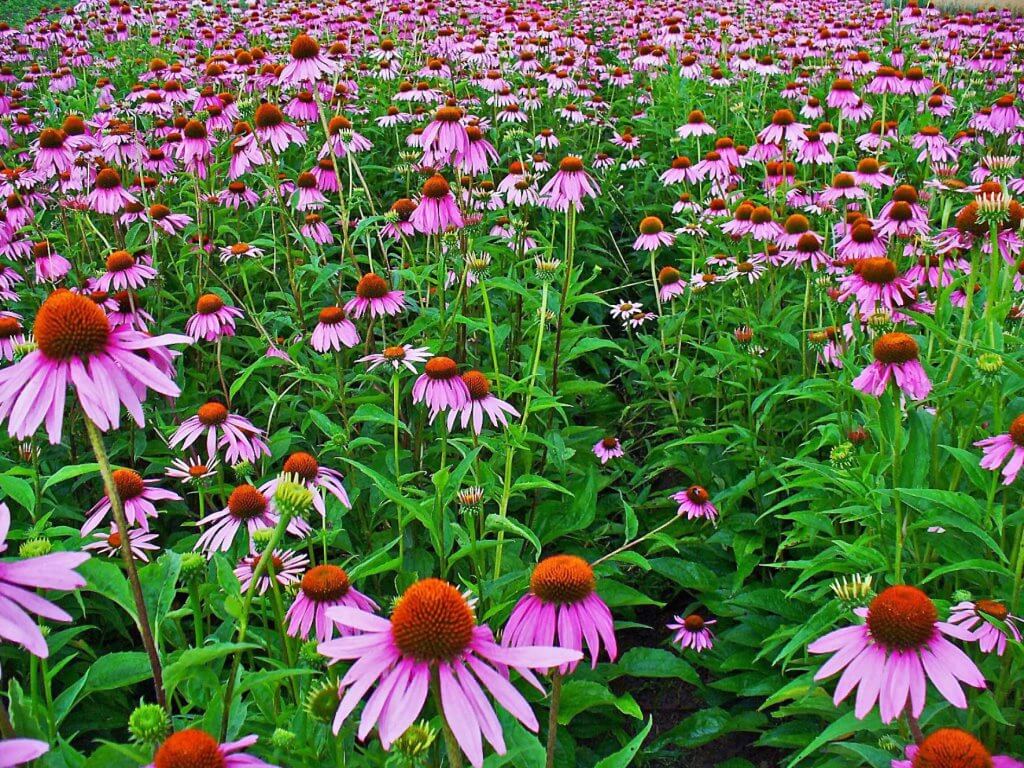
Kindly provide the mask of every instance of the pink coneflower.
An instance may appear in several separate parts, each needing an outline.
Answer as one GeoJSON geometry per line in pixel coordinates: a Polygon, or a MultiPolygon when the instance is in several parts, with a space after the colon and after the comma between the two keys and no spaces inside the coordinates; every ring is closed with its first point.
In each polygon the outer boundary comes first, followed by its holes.
{"type": "Polygon", "coordinates": [[[485,375],[477,370],[471,370],[461,375],[461,380],[468,390],[468,398],[462,405],[451,409],[447,417],[447,424],[449,431],[453,429],[457,418],[463,430],[471,425],[474,434],[481,434],[485,414],[493,427],[507,426],[507,416],[518,417],[519,413],[513,406],[497,397],[490,390],[490,383],[485,375]]]}
{"type": "Polygon", "coordinates": [[[479,175],[487,173],[493,163],[499,160],[500,156],[493,146],[485,137],[480,127],[476,125],[471,125],[466,128],[469,143],[464,153],[457,158],[456,165],[460,172],[471,175],[479,175]]]}
{"type": "Polygon", "coordinates": [[[195,549],[205,552],[209,558],[219,551],[226,551],[230,549],[240,529],[244,526],[249,534],[250,552],[254,549],[253,535],[258,531],[272,528],[277,524],[278,518],[271,510],[268,498],[257,488],[249,484],[242,484],[233,489],[224,508],[197,521],[198,526],[210,526],[205,529],[196,542],[195,549]]]}
{"type": "MultiPolygon", "coordinates": [[[[96,551],[108,557],[117,557],[121,555],[121,535],[117,528],[116,524],[112,524],[109,534],[101,532],[93,533],[95,541],[83,546],[83,550],[96,551]]],[[[129,544],[134,557],[144,562],[149,562],[148,551],[159,551],[160,545],[153,543],[158,537],[158,533],[152,533],[140,528],[133,528],[128,531],[129,544]]]]}
{"type": "Polygon", "coordinates": [[[680,138],[685,139],[693,137],[710,136],[715,134],[715,129],[705,121],[705,116],[703,112],[699,110],[695,110],[690,112],[686,123],[676,129],[676,133],[680,138]]]}
{"type": "Polygon", "coordinates": [[[997,435],[977,441],[974,446],[983,448],[983,456],[979,465],[986,470],[997,470],[1009,457],[1009,461],[1002,471],[1004,485],[1009,485],[1014,482],[1024,464],[1024,414],[1016,417],[1011,424],[1007,433],[997,435]]]}
{"type": "Polygon", "coordinates": [[[870,187],[874,189],[881,189],[887,186],[891,186],[895,181],[894,177],[886,171],[876,158],[866,157],[858,161],[857,170],[852,174],[857,185],[870,187]]]}
{"type": "Polygon", "coordinates": [[[942,728],[931,733],[919,743],[908,744],[905,749],[906,760],[896,759],[891,760],[891,768],[1024,768],[1024,763],[1008,756],[992,755],[973,735],[957,728],[942,728]]]}
{"type": "Polygon", "coordinates": [[[215,475],[217,470],[217,460],[215,456],[203,460],[191,456],[187,461],[180,459],[172,459],[171,466],[166,469],[165,474],[169,477],[179,480],[182,484],[196,483],[200,480],[206,479],[215,475]]]}
{"type": "MultiPolygon", "coordinates": [[[[581,558],[571,555],[555,555],[541,560],[535,567],[531,575],[529,592],[517,602],[502,633],[501,645],[509,647],[553,645],[557,647],[582,652],[585,640],[592,664],[592,668],[596,668],[603,643],[609,659],[614,661],[618,653],[611,610],[596,592],[596,580],[591,565],[581,558]]],[[[560,667],[560,673],[565,674],[574,670],[577,662],[568,662],[560,667]]]]}
{"type": "Polygon", "coordinates": [[[658,296],[661,302],[665,302],[669,301],[681,295],[685,292],[686,284],[681,275],[680,271],[676,267],[666,266],[661,269],[658,273],[657,278],[659,286],[658,291],[658,296]]]}
{"type": "Polygon", "coordinates": [[[417,231],[426,234],[442,233],[450,228],[460,228],[464,226],[464,222],[455,199],[447,180],[439,174],[435,174],[423,184],[421,198],[409,219],[417,231]]]}
{"type": "Polygon", "coordinates": [[[782,226],[774,220],[771,209],[766,206],[757,206],[750,212],[750,228],[747,233],[757,242],[776,241],[784,231],[782,226]]]}
{"type": "Polygon", "coordinates": [[[665,186],[687,182],[694,183],[697,179],[692,163],[688,157],[682,156],[677,156],[672,161],[670,168],[662,173],[658,178],[665,186]]]}
{"type": "Polygon", "coordinates": [[[196,303],[196,313],[189,318],[186,325],[186,333],[194,340],[216,341],[224,337],[235,336],[235,319],[243,316],[243,310],[227,305],[217,294],[209,293],[200,296],[196,303]]]}
{"type": "Polygon", "coordinates": [[[462,122],[464,111],[456,106],[442,106],[436,110],[434,118],[424,129],[421,136],[421,145],[424,151],[424,165],[440,167],[453,163],[466,156],[470,141],[466,126],[462,122]]]}
{"type": "Polygon", "coordinates": [[[32,244],[31,253],[34,264],[35,279],[37,283],[48,282],[57,282],[63,279],[70,271],[72,267],[71,262],[58,252],[48,240],[42,240],[32,244]]]}
{"type": "Polygon", "coordinates": [[[356,634],[356,629],[331,620],[330,609],[342,607],[372,615],[379,608],[373,601],[352,587],[347,573],[340,567],[329,564],[322,564],[310,568],[301,578],[299,590],[284,618],[288,621],[287,632],[289,636],[307,638],[314,627],[316,639],[322,643],[328,641],[337,634],[343,637],[356,634]]]}
{"type": "Polygon", "coordinates": [[[64,133],[58,129],[44,128],[39,134],[35,156],[33,164],[33,169],[48,176],[58,176],[69,171],[74,161],[74,154],[67,145],[64,133]]]}
{"type": "Polygon", "coordinates": [[[507,751],[500,725],[484,691],[488,691],[522,724],[535,733],[539,726],[527,701],[508,680],[508,668],[516,669],[529,682],[540,687],[530,669],[548,669],[578,661],[583,655],[578,651],[549,647],[503,647],[496,644],[487,625],[477,625],[473,608],[454,586],[438,579],[425,579],[411,585],[397,602],[389,620],[361,610],[341,606],[327,611],[331,621],[348,631],[361,633],[320,644],[319,650],[331,663],[356,660],[339,682],[340,703],[332,726],[335,734],[375,682],[378,688],[363,711],[357,736],[364,740],[375,725],[385,750],[413,723],[423,709],[432,679],[436,678],[441,710],[460,747],[475,768],[483,765],[482,735],[500,755],[507,751]]]}
{"type": "Polygon", "coordinates": [[[153,762],[142,768],[197,768],[198,766],[224,768],[278,768],[251,755],[244,754],[243,750],[255,744],[258,740],[257,735],[250,735],[233,742],[222,744],[204,731],[196,729],[186,729],[173,734],[166,739],[156,751],[153,757],[153,762]]]}
{"type": "Polygon", "coordinates": [[[16,355],[15,352],[16,348],[24,344],[26,339],[25,332],[19,317],[13,313],[0,313],[0,360],[14,361],[16,355]]]}
{"type": "MultiPolygon", "coordinates": [[[[280,587],[288,587],[299,582],[302,573],[308,565],[309,561],[305,554],[288,550],[275,549],[271,556],[268,570],[263,573],[256,582],[256,593],[264,595],[271,586],[271,576],[280,587]]],[[[242,557],[234,570],[235,576],[239,579],[241,592],[246,593],[250,586],[262,553],[251,553],[242,557]]]]}
{"type": "Polygon", "coordinates": [[[922,150],[917,157],[917,162],[923,162],[927,160],[934,164],[957,163],[959,152],[942,134],[939,128],[932,126],[925,126],[911,137],[911,144],[914,149],[922,150]]]}
{"type": "Polygon", "coordinates": [[[104,291],[118,290],[131,288],[136,289],[143,287],[157,275],[156,271],[152,268],[150,259],[145,256],[137,258],[127,251],[119,250],[110,254],[106,260],[106,271],[95,282],[94,289],[104,291]]]}
{"type": "Polygon", "coordinates": [[[661,247],[669,247],[674,243],[675,239],[672,233],[665,231],[662,220],[655,216],[647,216],[642,219],[639,226],[639,235],[634,242],[633,249],[640,251],[654,251],[661,247]]]}
{"type": "Polygon", "coordinates": [[[423,373],[417,379],[412,388],[413,403],[424,402],[430,409],[432,417],[438,413],[449,409],[458,410],[469,401],[469,391],[465,383],[459,375],[457,364],[450,358],[436,355],[427,361],[423,373]]]}
{"type": "Polygon", "coordinates": [[[185,420],[174,433],[169,442],[170,447],[185,450],[194,443],[205,433],[206,437],[206,452],[208,456],[215,456],[218,447],[227,448],[225,458],[232,465],[240,460],[255,462],[263,455],[270,456],[270,450],[265,441],[265,433],[253,425],[248,419],[230,412],[224,404],[216,401],[210,401],[199,407],[196,415],[185,420]]]}
{"type": "Polygon", "coordinates": [[[294,208],[299,211],[317,210],[323,207],[328,201],[317,185],[317,177],[312,173],[304,172],[299,174],[296,181],[297,197],[294,208]]]}
{"type": "Polygon", "coordinates": [[[192,218],[184,214],[174,213],[166,206],[162,204],[154,204],[149,207],[147,211],[147,216],[154,227],[168,235],[174,235],[178,234],[187,226],[192,223],[192,218]]]}
{"type": "Polygon", "coordinates": [[[807,126],[797,122],[795,117],[789,109],[780,109],[774,113],[771,123],[758,134],[758,138],[762,143],[778,145],[785,143],[795,146],[806,140],[805,130],[807,126]]]}
{"type": "Polygon", "coordinates": [[[305,133],[299,128],[286,122],[284,114],[277,105],[264,102],[256,109],[254,118],[255,128],[255,135],[263,147],[270,146],[275,153],[282,154],[292,143],[302,147],[307,141],[305,133]]]}
{"type": "Polygon", "coordinates": [[[873,350],[874,361],[853,380],[852,385],[860,391],[879,397],[884,393],[891,378],[903,393],[916,400],[923,399],[930,393],[932,385],[918,359],[919,349],[917,342],[910,336],[901,332],[890,332],[882,335],[874,341],[873,350]]]}
{"type": "Polygon", "coordinates": [[[1004,604],[998,601],[982,599],[977,601],[962,601],[950,609],[949,623],[971,632],[974,640],[978,642],[980,650],[986,653],[994,651],[1001,657],[1006,649],[1007,632],[1019,644],[1023,638],[1017,624],[1022,619],[1011,614],[1004,604]]]}
{"type": "Polygon", "coordinates": [[[123,188],[119,174],[115,169],[109,168],[101,169],[95,179],[92,190],[86,198],[87,205],[98,213],[115,214],[122,210],[129,203],[139,202],[123,188]]]}
{"type": "Polygon", "coordinates": [[[49,746],[46,742],[34,739],[24,738],[12,738],[8,739],[0,739],[0,768],[13,768],[31,762],[49,751],[49,746]]]}
{"type": "Polygon", "coordinates": [[[878,702],[882,721],[888,724],[908,708],[914,717],[920,717],[926,702],[926,682],[930,679],[942,696],[954,706],[962,708],[968,706],[960,683],[985,689],[985,678],[968,656],[943,636],[949,636],[968,641],[974,639],[969,631],[938,620],[936,608],[925,593],[913,586],[897,585],[885,589],[874,598],[869,607],[856,609],[855,613],[866,620],[865,624],[852,626],[833,631],[808,646],[809,653],[834,653],[815,675],[815,680],[823,680],[845,669],[833,697],[837,705],[859,686],[854,712],[857,719],[863,719],[878,702]]]}
{"type": "Polygon", "coordinates": [[[392,203],[389,219],[381,229],[382,236],[397,240],[415,235],[416,230],[414,225],[410,220],[412,215],[415,211],[417,206],[415,202],[408,198],[401,198],[392,203]]]}
{"type": "Polygon", "coordinates": [[[345,310],[337,306],[330,306],[323,309],[319,312],[317,324],[310,338],[311,347],[318,352],[324,353],[332,350],[341,352],[342,346],[351,348],[359,344],[360,340],[359,334],[354,324],[347,316],[345,310]]]}
{"type": "Polygon", "coordinates": [[[120,409],[122,404],[140,427],[144,425],[141,401],[147,388],[171,397],[177,397],[179,390],[172,380],[137,352],[191,341],[188,337],[177,335],[149,336],[125,326],[113,327],[102,309],[88,298],[59,289],[46,299],[36,315],[34,331],[38,347],[15,364],[0,370],[0,419],[7,419],[9,435],[20,440],[30,435],[45,421],[50,443],[57,444],[61,438],[67,385],[71,383],[87,416],[103,431],[120,426],[120,409]]]}
{"type": "Polygon", "coordinates": [[[356,287],[356,295],[345,304],[344,308],[345,312],[358,319],[368,311],[373,318],[396,315],[403,311],[405,295],[403,291],[389,289],[388,283],[381,277],[373,273],[367,273],[361,277],[356,287]]]}
{"type": "Polygon", "coordinates": [[[899,274],[896,263],[884,257],[865,258],[855,262],[853,273],[844,277],[840,281],[841,292],[838,298],[842,302],[852,297],[863,314],[869,314],[880,309],[892,311],[913,303],[917,293],[910,281],[899,274]]]}
{"type": "Polygon", "coordinates": [[[838,174],[834,178],[831,186],[822,192],[820,198],[822,202],[831,206],[840,200],[846,201],[867,199],[868,195],[867,191],[858,186],[853,174],[843,172],[838,174]]]}
{"type": "Polygon", "coordinates": [[[719,513],[716,507],[710,500],[710,495],[704,487],[697,485],[693,485],[688,488],[673,495],[669,498],[679,503],[676,515],[684,515],[690,520],[701,518],[714,522],[718,519],[719,513]]]}
{"type": "Polygon", "coordinates": [[[291,59],[281,71],[278,79],[281,85],[292,86],[312,83],[336,71],[336,64],[322,55],[319,44],[311,37],[305,33],[301,33],[293,39],[290,49],[291,59]]]}
{"type": "Polygon", "coordinates": [[[990,132],[996,135],[1012,133],[1024,124],[1021,117],[1014,104],[1016,97],[1012,94],[1007,94],[998,98],[992,108],[987,127],[990,132]]]}
{"type": "Polygon", "coordinates": [[[625,454],[618,438],[613,436],[609,436],[601,439],[593,445],[593,452],[603,465],[612,459],[621,457],[625,454]]]}
{"type": "Polygon", "coordinates": [[[272,499],[277,488],[283,477],[290,477],[305,486],[311,493],[313,507],[322,517],[326,517],[326,505],[323,491],[332,494],[345,508],[351,508],[351,503],[344,487],[342,474],[336,470],[321,465],[315,456],[305,451],[296,451],[289,455],[283,466],[283,474],[275,477],[263,484],[260,489],[267,497],[272,499]]]}
{"type": "MultiPolygon", "coordinates": [[[[34,616],[55,621],[70,621],[71,617],[65,611],[36,594],[33,590],[75,590],[85,585],[86,580],[73,570],[90,558],[89,554],[80,552],[58,552],[31,558],[0,562],[0,637],[20,645],[37,657],[48,658],[49,652],[46,642],[34,616]]],[[[6,552],[11,519],[10,511],[6,504],[0,502],[0,553],[6,552]]]]}
{"type": "MultiPolygon", "coordinates": [[[[180,501],[181,497],[172,491],[157,487],[158,479],[144,479],[134,470],[121,468],[113,471],[113,477],[116,489],[123,506],[126,519],[130,525],[139,527],[144,531],[149,531],[149,518],[156,518],[158,513],[153,501],[180,501]]],[[[105,495],[91,508],[81,530],[81,535],[85,536],[96,528],[112,510],[109,496],[105,495]]]]}
{"type": "Polygon", "coordinates": [[[221,259],[224,263],[234,260],[244,258],[258,258],[264,256],[264,251],[258,247],[245,242],[238,242],[228,246],[221,247],[219,251],[221,259]]]}
{"type": "Polygon", "coordinates": [[[372,370],[381,365],[388,364],[396,371],[403,366],[414,374],[418,371],[415,364],[425,362],[430,356],[429,350],[425,348],[417,348],[407,344],[386,347],[381,353],[373,353],[360,358],[357,362],[369,362],[368,370],[372,370]]]}
{"type": "Polygon", "coordinates": [[[582,200],[586,197],[596,198],[600,193],[597,185],[584,169],[582,160],[576,156],[567,156],[560,161],[559,169],[541,190],[539,194],[540,203],[549,209],[566,212],[571,204],[577,212],[582,211],[583,207],[582,200]]]}
{"type": "Polygon", "coordinates": [[[709,620],[695,613],[685,617],[679,616],[674,616],[674,623],[669,623],[666,627],[676,632],[672,640],[679,644],[682,649],[691,648],[698,653],[711,649],[714,643],[714,636],[709,627],[716,624],[716,620],[709,620]]]}

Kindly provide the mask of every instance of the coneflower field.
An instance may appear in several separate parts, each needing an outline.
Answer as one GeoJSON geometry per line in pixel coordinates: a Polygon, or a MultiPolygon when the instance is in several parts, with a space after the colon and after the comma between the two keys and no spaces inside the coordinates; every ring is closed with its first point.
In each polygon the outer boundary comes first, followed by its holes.
{"type": "Polygon", "coordinates": [[[0,768],[1024,768],[1024,17],[1009,9],[938,9],[921,1],[463,0],[83,0],[71,6],[13,8],[0,37],[0,768]]]}

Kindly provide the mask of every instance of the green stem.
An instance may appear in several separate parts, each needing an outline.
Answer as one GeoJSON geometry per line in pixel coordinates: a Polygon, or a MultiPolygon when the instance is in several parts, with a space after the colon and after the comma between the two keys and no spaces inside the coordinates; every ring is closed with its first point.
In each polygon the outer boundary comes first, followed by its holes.
{"type": "Polygon", "coordinates": [[[559,711],[562,686],[562,676],[556,669],[551,676],[551,700],[548,721],[548,729],[546,749],[546,768],[554,768],[557,742],[558,715],[559,711]]]}
{"type": "Polygon", "coordinates": [[[137,614],[137,623],[151,667],[157,703],[166,710],[168,706],[163,684],[161,663],[153,635],[143,594],[130,544],[129,529],[122,501],[118,493],[109,459],[104,446],[101,432],[95,423],[85,414],[84,421],[89,439],[98,464],[114,519],[120,534],[120,552],[126,568],[130,589],[137,614]]]}

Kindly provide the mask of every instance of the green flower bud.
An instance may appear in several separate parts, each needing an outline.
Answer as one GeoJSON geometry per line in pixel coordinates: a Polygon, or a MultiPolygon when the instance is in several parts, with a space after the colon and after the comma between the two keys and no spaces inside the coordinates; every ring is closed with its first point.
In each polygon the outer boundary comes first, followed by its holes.
{"type": "Polygon", "coordinates": [[[305,667],[321,669],[326,667],[326,659],[318,652],[318,641],[314,640],[310,640],[302,644],[299,651],[299,662],[305,667]]]}
{"type": "Polygon", "coordinates": [[[851,467],[855,464],[855,452],[853,444],[849,442],[844,442],[832,448],[829,459],[832,466],[838,469],[847,469],[851,467]]]}
{"type": "Polygon", "coordinates": [[[420,721],[410,726],[394,743],[394,749],[407,758],[413,758],[423,755],[430,749],[437,737],[437,730],[433,728],[425,721],[420,721]]]}
{"type": "Polygon", "coordinates": [[[130,716],[128,726],[131,739],[137,743],[151,746],[155,746],[163,742],[171,732],[171,724],[166,712],[160,705],[140,703],[130,716]]]}
{"type": "Polygon", "coordinates": [[[853,605],[862,605],[868,602],[873,594],[872,584],[873,578],[869,575],[853,574],[849,580],[844,576],[840,579],[835,579],[830,586],[835,595],[840,601],[853,605]]]}
{"type": "Polygon", "coordinates": [[[555,280],[561,263],[559,259],[537,257],[535,260],[535,273],[538,279],[543,283],[549,283],[555,280]]]}
{"type": "Polygon", "coordinates": [[[959,589],[954,591],[951,597],[951,600],[953,604],[972,600],[972,595],[970,591],[963,589],[959,589]]]}
{"type": "Polygon", "coordinates": [[[264,546],[269,543],[273,536],[273,528],[264,528],[253,532],[251,536],[253,543],[257,545],[264,546]]]}
{"type": "Polygon", "coordinates": [[[312,719],[325,724],[332,723],[340,700],[337,685],[326,679],[321,683],[312,687],[306,698],[305,710],[312,719]]]}
{"type": "Polygon", "coordinates": [[[294,745],[297,737],[295,733],[282,728],[276,728],[272,734],[270,740],[272,745],[276,748],[286,751],[290,751],[294,745]]]}
{"type": "Polygon", "coordinates": [[[202,581],[205,577],[207,569],[207,562],[204,556],[197,552],[189,552],[181,555],[180,566],[180,574],[183,582],[190,584],[202,581]]]}
{"type": "Polygon", "coordinates": [[[303,518],[312,510],[313,500],[312,494],[298,476],[282,473],[274,494],[275,505],[280,513],[289,519],[295,517],[303,518]]]}
{"type": "Polygon", "coordinates": [[[31,558],[43,556],[51,553],[53,549],[53,545],[48,539],[42,538],[34,538],[24,541],[19,548],[19,557],[24,558],[31,558]]]}
{"type": "Polygon", "coordinates": [[[232,471],[236,478],[240,480],[244,480],[252,475],[254,470],[252,463],[247,461],[242,461],[232,465],[232,471]]]}

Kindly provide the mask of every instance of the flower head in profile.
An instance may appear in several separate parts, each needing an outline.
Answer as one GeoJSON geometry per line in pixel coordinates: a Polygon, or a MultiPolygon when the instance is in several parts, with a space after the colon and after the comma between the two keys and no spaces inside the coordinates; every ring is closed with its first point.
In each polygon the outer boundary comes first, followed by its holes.
{"type": "Polygon", "coordinates": [[[508,416],[515,418],[520,416],[519,412],[509,403],[499,398],[491,392],[491,385],[487,376],[480,371],[474,369],[462,374],[461,378],[468,391],[468,399],[460,406],[449,411],[447,418],[447,428],[452,431],[457,421],[462,429],[470,427],[475,434],[480,434],[483,428],[485,415],[493,428],[508,426],[508,416]]]}
{"type": "MultiPolygon", "coordinates": [[[[502,635],[502,644],[508,646],[555,646],[583,652],[584,642],[591,658],[592,667],[596,667],[602,643],[610,660],[614,661],[618,653],[611,611],[596,592],[596,579],[591,566],[582,558],[571,555],[555,555],[540,561],[531,575],[529,592],[521,598],[513,609],[502,635]]],[[[577,663],[571,662],[560,667],[560,672],[564,674],[575,669],[577,663]]]]}
{"type": "Polygon", "coordinates": [[[368,370],[372,370],[377,367],[386,364],[391,366],[396,372],[401,366],[414,373],[418,372],[415,364],[424,363],[430,356],[429,350],[424,347],[420,349],[408,344],[404,345],[395,345],[387,347],[380,353],[375,353],[359,358],[358,362],[369,362],[368,370]]]}
{"type": "Polygon", "coordinates": [[[245,483],[234,487],[224,508],[197,521],[198,526],[208,526],[197,540],[196,549],[205,552],[210,558],[217,552],[230,550],[240,529],[245,528],[249,537],[251,551],[253,547],[253,537],[258,531],[273,528],[277,523],[279,517],[271,510],[268,499],[260,490],[249,484],[245,483]]]}
{"type": "MultiPolygon", "coordinates": [[[[55,621],[70,621],[72,617],[62,609],[37,594],[33,590],[76,590],[85,585],[86,580],[74,570],[91,557],[87,552],[57,552],[18,560],[0,560],[0,638],[19,644],[36,657],[45,658],[49,655],[47,644],[34,616],[55,621]]],[[[10,511],[6,504],[0,502],[0,554],[6,551],[11,519],[10,511]]]]}
{"type": "Polygon", "coordinates": [[[226,448],[225,457],[228,463],[234,464],[241,460],[256,462],[260,456],[270,455],[270,449],[265,440],[265,433],[244,417],[230,412],[224,404],[215,400],[211,400],[200,407],[195,415],[182,422],[169,441],[169,446],[184,449],[189,447],[205,434],[207,456],[215,456],[218,447],[226,448]]]}
{"type": "MultiPolygon", "coordinates": [[[[156,479],[144,479],[134,470],[123,468],[112,472],[117,493],[123,505],[126,519],[130,525],[138,527],[147,532],[150,518],[156,518],[158,514],[153,501],[180,501],[181,497],[176,493],[158,487],[156,479]]],[[[100,501],[91,508],[81,530],[83,536],[94,530],[111,512],[111,503],[108,495],[104,494],[100,501]]]]}
{"type": "Polygon", "coordinates": [[[565,212],[572,205],[577,212],[583,209],[583,199],[587,197],[596,198],[599,194],[599,189],[596,183],[584,169],[584,165],[580,157],[568,156],[561,160],[558,170],[542,189],[539,194],[541,204],[550,209],[565,212]]]}
{"type": "Polygon", "coordinates": [[[1010,613],[1005,604],[996,600],[982,599],[975,601],[965,600],[952,607],[950,612],[949,624],[971,631],[981,650],[986,653],[996,652],[1001,657],[1005,651],[1007,643],[1007,636],[1012,637],[1018,644],[1023,640],[1019,625],[1022,619],[1010,613]]]}
{"type": "Polygon", "coordinates": [[[442,175],[436,173],[423,184],[421,198],[410,216],[409,221],[417,231],[428,235],[442,233],[451,228],[460,228],[464,226],[464,221],[448,182],[442,175]]]}
{"type": "Polygon", "coordinates": [[[664,225],[661,219],[655,216],[647,216],[640,221],[639,228],[639,234],[633,245],[634,250],[643,251],[654,251],[661,247],[671,246],[675,240],[674,235],[664,229],[664,225]]]}
{"type": "MultiPolygon", "coordinates": [[[[303,553],[280,549],[275,549],[270,557],[269,565],[256,581],[256,594],[264,595],[271,586],[272,577],[280,587],[285,588],[298,583],[309,562],[308,557],[303,553]]],[[[249,588],[255,575],[256,568],[263,553],[249,553],[241,558],[234,570],[235,576],[239,579],[241,592],[244,594],[249,588]]]]}
{"type": "Polygon", "coordinates": [[[593,452],[601,462],[602,465],[615,458],[621,457],[625,454],[618,438],[613,436],[606,436],[593,445],[593,452]]]}
{"type": "Polygon", "coordinates": [[[344,606],[371,613],[377,611],[377,604],[353,587],[345,570],[332,564],[321,564],[308,569],[300,580],[298,593],[285,616],[288,636],[308,638],[312,628],[318,641],[324,642],[339,634],[343,636],[353,634],[354,630],[342,625],[337,625],[329,618],[328,609],[344,606]]]}
{"type": "Polygon", "coordinates": [[[679,503],[677,514],[681,516],[685,514],[687,518],[691,520],[701,518],[709,520],[713,522],[717,520],[719,514],[717,509],[710,499],[710,495],[704,487],[697,485],[692,486],[671,496],[673,500],[679,503]]]}
{"type": "MultiPolygon", "coordinates": [[[[94,541],[83,546],[82,550],[98,552],[108,557],[120,557],[122,536],[118,530],[116,524],[112,524],[109,532],[96,532],[91,535],[94,541]]],[[[159,535],[139,528],[134,528],[128,530],[129,545],[134,558],[143,562],[149,562],[148,552],[159,551],[160,547],[155,541],[159,535]]]]}
{"type": "Polygon", "coordinates": [[[957,728],[942,728],[927,735],[920,743],[908,745],[905,750],[906,759],[893,759],[890,768],[1024,768],[1024,763],[1008,756],[996,756],[991,754],[978,739],[969,733],[957,728]]]}
{"type": "Polygon", "coordinates": [[[278,768],[251,755],[245,754],[244,750],[254,745],[258,740],[257,735],[250,735],[236,741],[222,744],[204,731],[197,729],[186,729],[171,735],[158,747],[153,757],[153,762],[143,767],[146,768],[239,768],[278,768]]]}
{"type": "Polygon", "coordinates": [[[300,33],[293,40],[290,47],[291,60],[284,66],[279,76],[279,82],[283,85],[298,85],[311,83],[336,71],[336,66],[331,60],[322,55],[320,47],[316,40],[304,33],[300,33]]]}
{"type": "Polygon", "coordinates": [[[527,701],[508,679],[510,667],[532,684],[541,688],[531,669],[547,669],[579,661],[581,652],[547,646],[499,647],[487,625],[478,625],[472,606],[452,584],[436,579],[423,579],[409,587],[395,605],[390,619],[347,606],[328,609],[328,616],[337,626],[359,633],[319,644],[319,650],[330,662],[353,661],[339,683],[340,700],[333,727],[335,734],[371,689],[356,736],[364,740],[375,726],[386,750],[413,724],[425,705],[432,679],[437,679],[441,713],[473,767],[483,765],[483,738],[500,754],[507,752],[503,732],[487,693],[534,733],[539,725],[527,701]]]}
{"type": "Polygon", "coordinates": [[[350,348],[360,343],[360,337],[355,325],[348,317],[346,312],[341,306],[328,306],[319,312],[317,324],[310,338],[311,347],[318,352],[324,353],[332,350],[340,353],[343,346],[350,348]]]}
{"type": "Polygon", "coordinates": [[[691,648],[698,653],[713,648],[714,636],[709,627],[716,624],[716,620],[706,619],[699,614],[694,613],[684,617],[675,615],[673,623],[669,623],[667,627],[675,632],[673,639],[682,649],[691,648]]]}
{"type": "Polygon", "coordinates": [[[924,369],[918,359],[919,349],[917,342],[908,334],[900,332],[884,333],[876,339],[873,346],[874,361],[861,372],[852,382],[854,388],[879,398],[885,391],[890,381],[894,382],[901,391],[912,399],[919,400],[925,398],[931,391],[932,385],[924,369]]]}
{"type": "Polygon", "coordinates": [[[412,389],[412,398],[414,403],[423,402],[429,407],[432,418],[441,411],[458,410],[470,399],[469,390],[459,373],[457,363],[449,357],[438,355],[427,360],[424,371],[416,380],[412,389]]]}
{"type": "Polygon", "coordinates": [[[46,299],[36,315],[34,330],[37,347],[18,362],[0,370],[0,420],[7,420],[9,435],[20,440],[30,436],[45,421],[49,441],[54,444],[61,441],[66,391],[71,384],[85,413],[101,431],[119,428],[121,406],[125,408],[140,427],[144,425],[142,401],[148,388],[173,398],[181,392],[172,379],[140,352],[165,348],[172,344],[192,342],[187,336],[167,334],[154,337],[122,325],[113,327],[101,307],[87,297],[59,289],[46,299]]]}
{"type": "Polygon", "coordinates": [[[237,308],[226,304],[221,297],[213,293],[206,293],[199,297],[196,303],[196,312],[189,319],[186,325],[186,333],[194,340],[216,341],[224,337],[235,336],[235,320],[243,316],[243,311],[237,308]]]}
{"type": "Polygon", "coordinates": [[[866,608],[859,608],[854,611],[865,623],[835,630],[809,645],[808,652],[833,654],[815,675],[815,680],[823,680],[842,671],[834,693],[834,702],[838,705],[856,689],[855,716],[861,720],[878,704],[882,722],[888,723],[907,710],[915,717],[919,717],[926,703],[927,682],[931,681],[942,697],[957,707],[964,708],[968,705],[961,685],[985,688],[984,677],[971,659],[946,637],[970,641],[975,638],[968,629],[939,621],[935,606],[924,592],[914,586],[896,585],[881,591],[866,608]]]}

